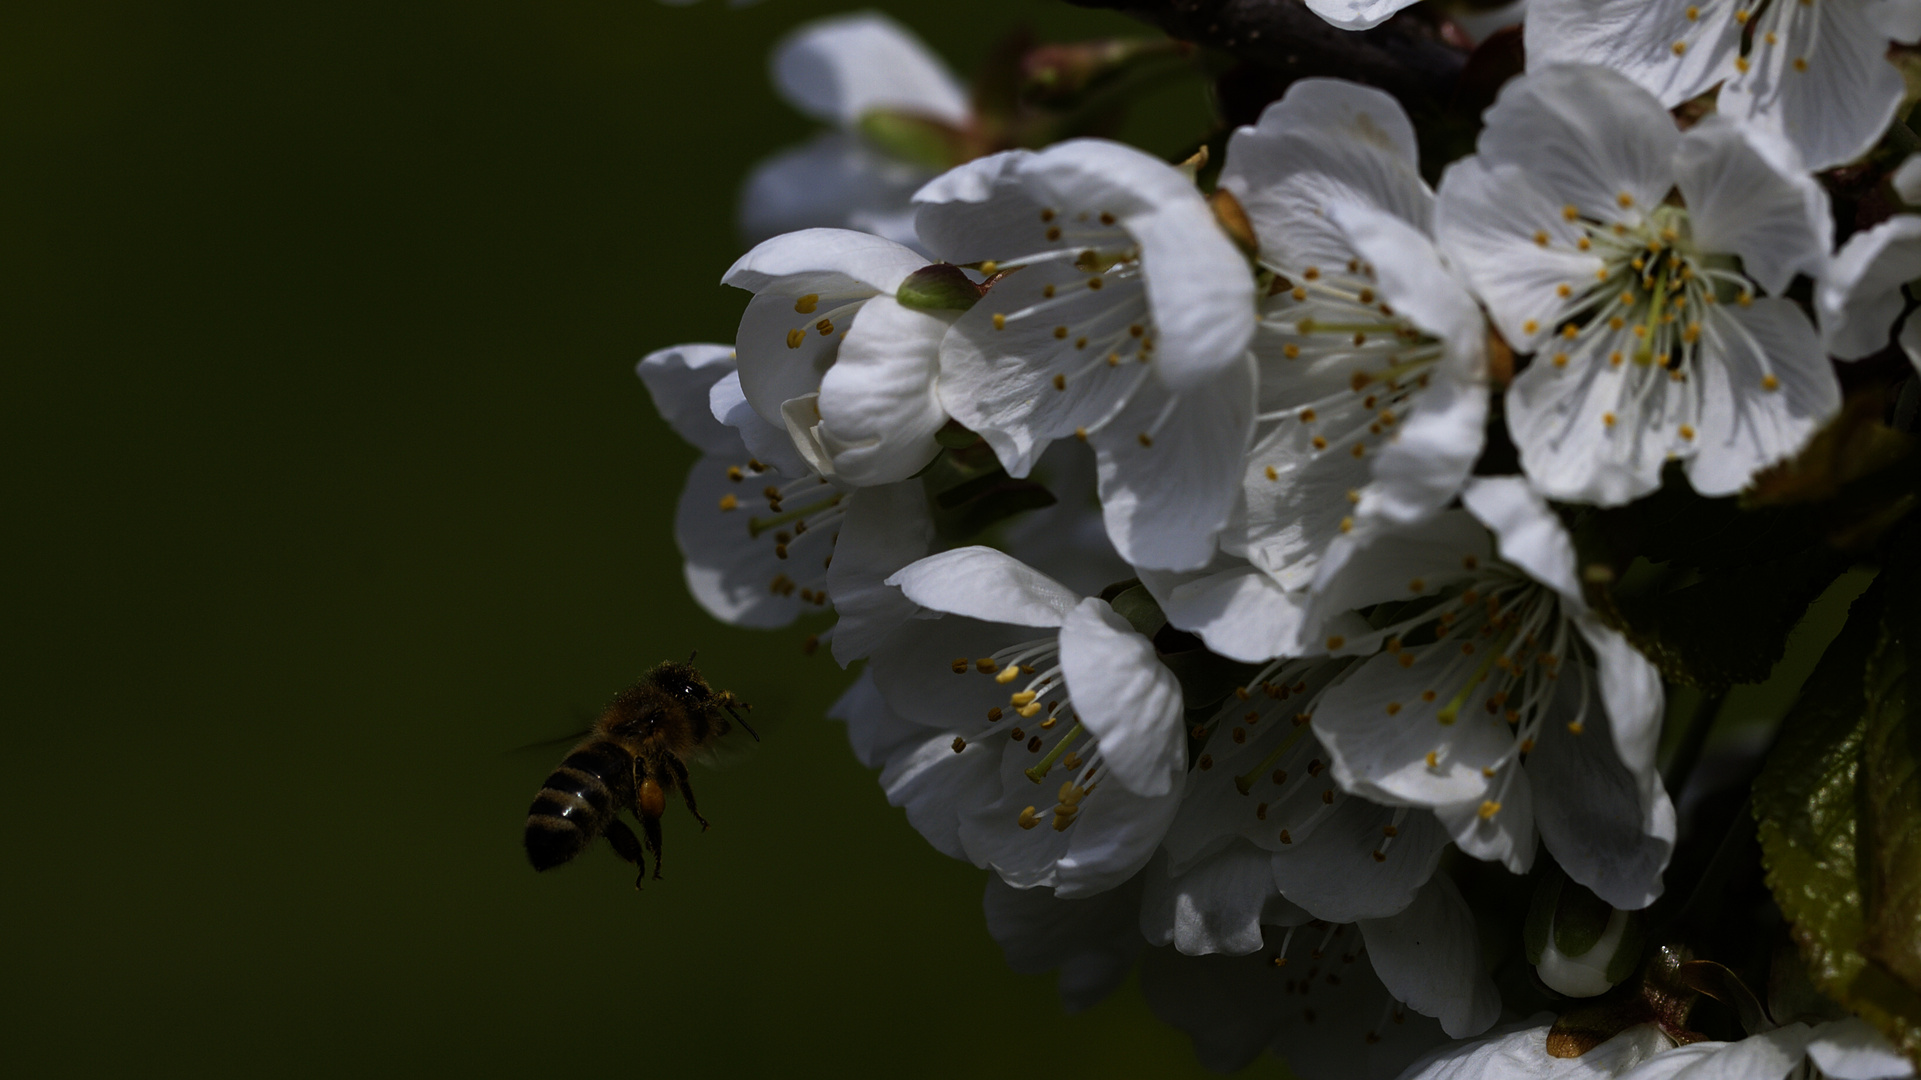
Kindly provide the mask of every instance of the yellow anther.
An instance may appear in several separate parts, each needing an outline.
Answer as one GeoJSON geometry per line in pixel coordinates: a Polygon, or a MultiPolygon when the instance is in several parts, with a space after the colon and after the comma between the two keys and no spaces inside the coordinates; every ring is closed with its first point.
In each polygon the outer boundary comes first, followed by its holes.
{"type": "Polygon", "coordinates": [[[1617,197],[1617,202],[1620,207],[1624,209],[1632,208],[1635,204],[1635,199],[1633,195],[1626,192],[1621,192],[1617,197]]]}
{"type": "Polygon", "coordinates": [[[1544,247],[1548,246],[1550,239],[1549,234],[1544,230],[1537,230],[1533,237],[1535,243],[1539,246],[1544,247]]]}
{"type": "Polygon", "coordinates": [[[1389,702],[1385,708],[1386,713],[1391,716],[1396,715],[1401,711],[1402,705],[1398,702],[1389,702]]]}
{"type": "Polygon", "coordinates": [[[824,318],[815,323],[815,329],[823,336],[828,336],[832,334],[834,330],[834,326],[830,319],[824,318]]]}
{"type": "Polygon", "coordinates": [[[787,332],[786,339],[787,346],[791,349],[797,349],[804,343],[806,336],[804,329],[794,329],[787,332]]]}
{"type": "Polygon", "coordinates": [[[1042,706],[1038,703],[1034,703],[1017,709],[1017,714],[1023,718],[1031,718],[1041,712],[1042,706]]]}
{"type": "Polygon", "coordinates": [[[995,330],[1004,330],[1006,325],[1006,316],[1002,313],[996,313],[991,317],[995,330]]]}
{"type": "Polygon", "coordinates": [[[1478,812],[1479,816],[1482,820],[1491,820],[1501,811],[1501,803],[1491,800],[1486,800],[1481,805],[1478,812]]]}
{"type": "Polygon", "coordinates": [[[951,745],[952,751],[957,754],[963,752],[966,747],[966,743],[964,739],[956,736],[951,745]]]}
{"type": "Polygon", "coordinates": [[[1579,735],[1584,732],[1584,724],[1578,721],[1568,723],[1567,728],[1570,734],[1579,735]]]}
{"type": "Polygon", "coordinates": [[[1686,441],[1692,441],[1695,436],[1695,430],[1689,425],[1684,424],[1679,427],[1678,432],[1681,438],[1686,441]]]}
{"type": "Polygon", "coordinates": [[[1350,516],[1346,516],[1340,521],[1339,528],[1342,533],[1350,533],[1354,526],[1354,519],[1350,516]]]}
{"type": "Polygon", "coordinates": [[[1066,387],[1066,378],[1064,374],[1057,373],[1051,381],[1054,388],[1058,391],[1064,391],[1066,387]]]}
{"type": "Polygon", "coordinates": [[[979,263],[979,269],[983,274],[991,276],[999,271],[998,263],[993,260],[987,260],[979,263]]]}
{"type": "Polygon", "coordinates": [[[1772,391],[1778,390],[1780,384],[1778,379],[1774,374],[1765,374],[1762,380],[1762,386],[1765,390],[1772,391]]]}
{"type": "Polygon", "coordinates": [[[800,297],[795,301],[794,309],[797,313],[804,314],[812,313],[816,309],[819,299],[819,294],[810,293],[800,297]]]}
{"type": "Polygon", "coordinates": [[[1530,319],[1523,322],[1523,330],[1525,334],[1531,335],[1537,332],[1539,328],[1538,321],[1530,319]]]}
{"type": "Polygon", "coordinates": [[[1603,413],[1602,420],[1605,427],[1611,428],[1616,425],[1617,420],[1616,416],[1611,412],[1603,413]]]}
{"type": "MultiPolygon", "coordinates": [[[[1038,695],[1035,691],[1023,691],[1012,694],[1010,698],[1011,704],[1017,708],[1023,708],[1031,704],[1037,699],[1038,695]]],[[[1008,671],[1012,672],[1018,670],[1010,667],[1008,671]]]]}
{"type": "Polygon", "coordinates": [[[1672,44],[1671,48],[1674,55],[1679,56],[1683,55],[1687,50],[1687,42],[1678,40],[1672,44]]]}
{"type": "Polygon", "coordinates": [[[1058,340],[1064,340],[1070,332],[1066,326],[1057,326],[1053,332],[1053,336],[1058,340]]]}
{"type": "Polygon", "coordinates": [[[737,509],[739,504],[738,500],[734,494],[730,493],[721,497],[719,501],[719,509],[724,512],[737,509]]]}
{"type": "Polygon", "coordinates": [[[993,674],[1000,669],[997,662],[990,657],[976,659],[975,664],[976,670],[984,674],[993,674]]]}
{"type": "Polygon", "coordinates": [[[1010,683],[1020,676],[1020,671],[1018,666],[1010,666],[1001,670],[995,677],[996,682],[1003,685],[1010,683]]]}
{"type": "Polygon", "coordinates": [[[1042,293],[1043,297],[1050,299],[1056,295],[1056,286],[1050,283],[1044,286],[1042,293]]]}
{"type": "Polygon", "coordinates": [[[1429,751],[1425,758],[1425,762],[1428,768],[1433,769],[1438,768],[1438,751],[1429,751]]]}
{"type": "Polygon", "coordinates": [[[1333,635],[1326,638],[1326,648],[1330,650],[1339,650],[1345,645],[1345,638],[1340,635],[1333,635]]]}
{"type": "Polygon", "coordinates": [[[1017,820],[1020,827],[1025,830],[1031,830],[1039,824],[1039,820],[1036,816],[1036,808],[1028,805],[1020,814],[1017,820]]]}

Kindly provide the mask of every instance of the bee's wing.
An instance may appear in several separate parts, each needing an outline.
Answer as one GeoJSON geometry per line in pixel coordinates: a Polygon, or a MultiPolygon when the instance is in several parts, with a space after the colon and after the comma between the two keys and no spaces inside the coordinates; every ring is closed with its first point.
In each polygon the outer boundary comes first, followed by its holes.
{"type": "Polygon", "coordinates": [[[532,753],[536,751],[544,751],[549,753],[572,746],[585,738],[592,729],[587,728],[568,734],[528,743],[503,751],[503,756],[515,756],[532,753]]]}
{"type": "Polygon", "coordinates": [[[758,743],[735,723],[729,733],[681,755],[686,761],[710,769],[726,769],[734,767],[754,756],[758,748],[758,743]]]}

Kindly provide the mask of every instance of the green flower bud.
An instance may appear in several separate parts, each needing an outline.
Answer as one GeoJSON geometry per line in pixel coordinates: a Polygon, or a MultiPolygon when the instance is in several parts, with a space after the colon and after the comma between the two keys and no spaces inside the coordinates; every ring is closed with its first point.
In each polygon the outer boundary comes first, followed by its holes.
{"type": "Polygon", "coordinates": [[[983,291],[959,267],[944,263],[935,263],[922,268],[909,275],[897,289],[896,298],[903,306],[922,311],[964,311],[972,307],[981,297],[983,291]]]}
{"type": "Polygon", "coordinates": [[[1569,879],[1557,868],[1545,876],[1535,891],[1524,928],[1525,953],[1547,987],[1570,997],[1597,997],[1634,973],[1646,940],[1642,912],[1613,909],[1587,889],[1569,879]]]}

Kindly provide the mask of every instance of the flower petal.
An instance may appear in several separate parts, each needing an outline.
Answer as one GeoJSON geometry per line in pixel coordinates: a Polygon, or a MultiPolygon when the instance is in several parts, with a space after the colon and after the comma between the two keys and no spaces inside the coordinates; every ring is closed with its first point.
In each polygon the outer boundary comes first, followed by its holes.
{"type": "Polygon", "coordinates": [[[879,648],[902,623],[913,617],[919,607],[884,579],[928,553],[936,536],[923,485],[911,480],[862,489],[851,494],[827,577],[827,587],[838,616],[831,645],[833,654],[843,667],[879,648]]]}
{"type": "Polygon", "coordinates": [[[813,471],[810,463],[797,448],[789,432],[783,411],[784,401],[777,406],[773,423],[766,420],[746,402],[738,372],[730,372],[715,382],[709,390],[709,410],[714,418],[735,431],[740,444],[753,461],[771,468],[781,476],[797,479],[808,475],[813,471]]]}
{"type": "Polygon", "coordinates": [[[1701,94],[1733,72],[1743,24],[1734,17],[1738,0],[1704,0],[1691,4],[1649,2],[1645,0],[1532,0],[1524,24],[1524,46],[1531,65],[1591,64],[1616,70],[1655,94],[1664,106],[1673,107],[1701,94]]]}
{"type": "Polygon", "coordinates": [[[1501,558],[1526,571],[1531,577],[1561,594],[1564,608],[1584,613],[1586,606],[1575,570],[1575,553],[1571,536],[1542,496],[1521,477],[1491,477],[1469,482],[1462,496],[1464,506],[1495,534],[1501,558]]]}
{"type": "Polygon", "coordinates": [[[1045,202],[1071,209],[1112,214],[1137,242],[1157,336],[1156,365],[1162,378],[1174,389],[1187,389],[1236,363],[1253,335],[1255,283],[1243,256],[1217,224],[1213,212],[1187,174],[1137,149],[1105,140],[1077,139],[1056,144],[1022,163],[1021,173],[1045,202]]]}
{"type": "Polygon", "coordinates": [[[1921,215],[1900,215],[1853,235],[1834,259],[1817,295],[1824,348],[1840,359],[1859,359],[1887,347],[1895,325],[1907,305],[1903,285],[1921,275],[1921,215]]]}
{"type": "Polygon", "coordinates": [[[1349,239],[1329,215],[1338,206],[1367,206],[1396,217],[1424,233],[1429,230],[1434,196],[1420,176],[1414,128],[1397,101],[1380,90],[1336,79],[1310,78],[1293,82],[1281,100],[1265,108],[1256,125],[1238,128],[1231,138],[1219,185],[1237,197],[1255,229],[1264,261],[1295,270],[1344,266],[1353,256],[1349,239]]]}
{"type": "Polygon", "coordinates": [[[938,57],[917,37],[891,18],[873,11],[815,20],[794,30],[775,47],[771,63],[773,80],[781,95],[798,109],[817,119],[851,128],[867,111],[876,109],[915,114],[962,125],[970,116],[967,94],[938,57]]]}
{"type": "Polygon", "coordinates": [[[1663,201],[1674,181],[1673,161],[1679,135],[1661,102],[1624,75],[1606,68],[1583,65],[1560,65],[1534,69],[1504,85],[1487,114],[1477,148],[1479,158],[1489,166],[1518,165],[1532,174],[1541,190],[1554,193],[1591,220],[1635,222],[1663,201]]]}
{"type": "Polygon", "coordinates": [[[1551,1026],[1537,1018],[1531,1025],[1493,1035],[1481,1041],[1445,1047],[1408,1070],[1401,1080],[1612,1080],[1633,1067],[1671,1049],[1673,1044],[1655,1023],[1636,1024],[1576,1058],[1559,1058],[1548,1055],[1546,1043],[1551,1026]]]}
{"type": "Polygon", "coordinates": [[[1460,1038],[1482,1033],[1498,1019],[1501,1011],[1500,996],[1484,967],[1474,917],[1453,882],[1443,875],[1431,878],[1402,912],[1386,918],[1359,922],[1375,971],[1391,994],[1421,1014],[1435,1017],[1449,1036],[1460,1038]]]}
{"type": "Polygon", "coordinates": [[[929,732],[926,728],[903,721],[897,724],[904,734],[918,732],[919,737],[887,760],[879,781],[891,805],[903,808],[911,826],[942,854],[962,860],[968,857],[960,832],[961,815],[978,802],[982,792],[994,791],[999,754],[997,745],[971,744],[957,754],[952,748],[952,732],[929,732]]]}
{"type": "Polygon", "coordinates": [[[952,320],[937,314],[913,310],[884,295],[871,300],[863,307],[859,324],[844,337],[837,360],[822,379],[819,404],[823,439],[833,456],[835,472],[842,480],[855,485],[885,484],[907,479],[920,471],[940,451],[933,434],[948,421],[937,391],[940,343],[952,320]]]}
{"type": "Polygon", "coordinates": [[[1216,549],[1216,539],[1232,515],[1240,490],[1240,466],[1254,426],[1255,370],[1251,356],[1244,354],[1239,363],[1183,391],[1169,393],[1151,381],[1139,388],[1123,410],[1092,437],[1099,464],[1099,492],[1109,535],[1121,557],[1135,566],[1186,571],[1206,565],[1216,549]]]}
{"type": "Polygon", "coordinates": [[[1103,600],[1089,597],[1068,613],[1060,629],[1060,661],[1078,720],[1099,741],[1100,752],[1116,783],[1141,796],[1159,796],[1176,789],[1186,766],[1186,733],[1182,720],[1182,697],[1179,681],[1157,658],[1153,645],[1103,600]]]}
{"type": "Polygon", "coordinates": [[[1915,1068],[1889,1041],[1865,1021],[1856,1016],[1817,1025],[1812,1030],[1812,1038],[1807,1047],[1807,1054],[1825,1075],[1835,1080],[1891,1080],[1914,1077],[1915,1068]]]}
{"type": "Polygon", "coordinates": [[[1841,389],[1814,330],[1798,306],[1785,299],[1760,299],[1747,308],[1719,306],[1704,320],[1704,353],[1721,361],[1699,364],[1701,412],[1696,452],[1687,464],[1690,482],[1702,495],[1729,495],[1746,486],[1756,471],[1797,453],[1820,426],[1840,410],[1841,389]]]}
{"type": "Polygon", "coordinates": [[[1275,886],[1267,853],[1248,843],[1238,841],[1179,876],[1148,869],[1140,918],[1142,932],[1153,945],[1171,944],[1186,955],[1247,955],[1263,948],[1263,925],[1299,925],[1310,921],[1311,915],[1283,899],[1275,886]]]}
{"type": "Polygon", "coordinates": [[[690,344],[658,350],[641,359],[636,369],[660,413],[675,433],[707,454],[722,455],[739,452],[739,435],[715,418],[709,403],[712,385],[734,371],[734,351],[731,346],[714,344],[690,344]]]}
{"type": "Polygon", "coordinates": [[[1273,851],[1270,868],[1281,894],[1317,918],[1336,923],[1371,918],[1385,918],[1404,910],[1433,874],[1447,845],[1447,837],[1434,816],[1424,811],[1403,812],[1390,843],[1384,830],[1396,821],[1396,810],[1359,798],[1341,799],[1335,810],[1302,838],[1273,851]],[[1373,857],[1385,844],[1384,861],[1373,857]]]}
{"type": "Polygon", "coordinates": [[[1242,566],[1206,575],[1162,590],[1156,588],[1156,579],[1172,576],[1145,570],[1140,572],[1173,626],[1198,634],[1214,653],[1249,664],[1299,652],[1307,602],[1306,594],[1284,590],[1272,577],[1255,567],[1242,566]]]}
{"type": "Polygon", "coordinates": [[[854,229],[875,234],[906,246],[919,246],[912,227],[910,196],[932,175],[928,169],[884,155],[856,136],[838,131],[827,131],[798,146],[775,153],[755,164],[742,185],[737,214],[740,232],[748,244],[757,244],[784,233],[813,228],[854,229]],[[872,227],[875,221],[889,221],[889,228],[872,227]],[[890,212],[905,219],[896,224],[887,216],[890,212]]]}
{"type": "Polygon", "coordinates": [[[1483,861],[1500,863],[1515,874],[1527,874],[1531,868],[1537,845],[1532,785],[1519,765],[1510,764],[1498,770],[1490,784],[1486,799],[1474,799],[1435,808],[1435,815],[1463,852],[1483,861]]]}
{"type": "Polygon", "coordinates": [[[1756,1080],[1787,1076],[1802,1060],[1810,1034],[1807,1025],[1796,1023],[1729,1043],[1703,1042],[1682,1046],[1658,1055],[1623,1076],[1621,1080],[1756,1080]]]}
{"type": "Polygon", "coordinates": [[[1782,293],[1798,272],[1818,277],[1825,272],[1834,229],[1826,191],[1802,166],[1799,155],[1781,136],[1722,116],[1710,116],[1683,134],[1675,158],[1676,183],[1687,203],[1694,242],[1704,251],[1739,254],[1744,272],[1770,293],[1782,293]]]}
{"type": "Polygon", "coordinates": [[[1718,112],[1733,119],[1780,132],[1796,147],[1809,170],[1823,170],[1855,160],[1874,146],[1893,119],[1906,89],[1899,71],[1887,60],[1888,32],[1875,22],[1868,3],[1823,3],[1812,6],[1819,27],[1810,35],[1792,34],[1774,48],[1756,48],[1751,70],[1725,84],[1717,98],[1718,112]]]}
{"type": "Polygon", "coordinates": [[[1398,11],[1411,5],[1417,0],[1306,0],[1308,7],[1332,25],[1355,31],[1370,29],[1385,21],[1398,11]]]}
{"type": "Polygon", "coordinates": [[[1062,626],[1081,599],[1068,589],[1004,553],[982,546],[970,546],[944,552],[916,561],[885,580],[887,584],[898,586],[910,600],[932,610],[1015,626],[1054,628],[1062,626]]]}
{"type": "Polygon", "coordinates": [[[1141,899],[1140,879],[1089,899],[1059,899],[1049,889],[1017,889],[992,876],[986,886],[984,906],[988,931],[1002,948],[1008,967],[1018,974],[1038,974],[1060,968],[1060,991],[1067,1013],[1079,1012],[1105,998],[1130,972],[1143,943],[1137,925],[1141,899]]]}

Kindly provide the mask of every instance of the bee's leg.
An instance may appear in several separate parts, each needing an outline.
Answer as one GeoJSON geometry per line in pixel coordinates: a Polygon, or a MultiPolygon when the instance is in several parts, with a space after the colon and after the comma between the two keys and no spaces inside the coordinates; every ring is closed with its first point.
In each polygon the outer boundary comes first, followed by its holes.
{"type": "Polygon", "coordinates": [[[709,823],[698,811],[686,768],[679,758],[670,754],[665,759],[688,809],[698,821],[704,831],[709,827],[709,823]]]}
{"type": "Polygon", "coordinates": [[[654,870],[652,875],[657,881],[661,876],[661,830],[659,816],[640,813],[636,815],[643,827],[648,847],[653,857],[654,870]]]}
{"type": "Polygon", "coordinates": [[[618,856],[636,867],[638,871],[634,884],[637,890],[641,887],[646,871],[641,844],[639,840],[624,822],[615,817],[607,826],[605,832],[612,848],[618,856]]]}

